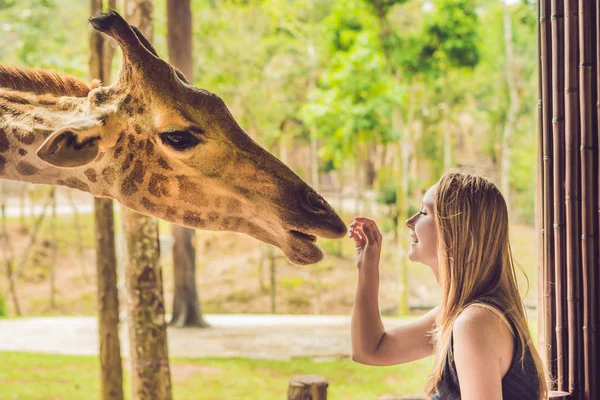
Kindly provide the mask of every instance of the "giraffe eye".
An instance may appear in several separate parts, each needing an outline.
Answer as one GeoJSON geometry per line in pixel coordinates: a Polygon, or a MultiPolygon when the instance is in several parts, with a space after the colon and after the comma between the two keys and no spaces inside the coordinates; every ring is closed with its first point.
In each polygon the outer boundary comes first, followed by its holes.
{"type": "Polygon", "coordinates": [[[173,131],[171,132],[165,132],[160,135],[162,142],[167,145],[178,151],[183,151],[191,148],[195,146],[201,142],[196,136],[189,132],[185,131],[173,131]]]}

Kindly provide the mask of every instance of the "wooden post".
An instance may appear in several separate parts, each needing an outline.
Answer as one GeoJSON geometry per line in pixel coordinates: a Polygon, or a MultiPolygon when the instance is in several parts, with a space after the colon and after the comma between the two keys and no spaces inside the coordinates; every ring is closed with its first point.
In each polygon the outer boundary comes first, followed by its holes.
{"type": "Polygon", "coordinates": [[[298,376],[294,376],[290,381],[288,391],[288,400],[327,400],[327,391],[328,383],[325,378],[315,375],[300,375],[298,376]]]}

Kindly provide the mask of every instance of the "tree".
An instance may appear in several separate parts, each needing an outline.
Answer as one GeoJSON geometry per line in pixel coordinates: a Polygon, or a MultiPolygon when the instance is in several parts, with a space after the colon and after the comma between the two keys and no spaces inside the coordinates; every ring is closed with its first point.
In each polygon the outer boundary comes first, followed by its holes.
{"type": "MultiPolygon", "coordinates": [[[[170,324],[179,327],[188,326],[209,327],[202,317],[196,286],[196,237],[195,230],[173,224],[172,230],[174,241],[172,253],[173,257],[174,283],[174,294],[172,318],[170,324]]],[[[167,34],[169,61],[183,73],[189,81],[193,83],[192,31],[192,15],[190,5],[190,0],[167,0],[167,34]]]]}
{"type": "MultiPolygon", "coordinates": [[[[133,400],[168,400],[172,399],[170,372],[168,354],[161,266],[159,262],[160,250],[158,236],[158,221],[123,207],[124,231],[127,243],[128,263],[126,270],[126,280],[128,299],[128,321],[133,393],[133,400]]],[[[153,34],[152,0],[125,0],[125,17],[130,24],[137,26],[144,36],[151,42],[153,34]]]]}
{"type": "MultiPolygon", "coordinates": [[[[101,395],[103,400],[120,400],[124,399],[121,351],[119,337],[119,306],[117,280],[117,269],[114,230],[113,200],[106,198],[94,198],[94,206],[96,253],[97,299],[100,364],[101,370],[101,395]]],[[[92,28],[89,39],[89,74],[91,79],[99,79],[105,84],[109,84],[111,80],[111,62],[114,51],[107,38],[92,28]]],[[[90,0],[90,12],[92,16],[99,14],[103,8],[103,0],[90,0]]],[[[115,8],[115,0],[108,0],[108,8],[115,8]]]]}

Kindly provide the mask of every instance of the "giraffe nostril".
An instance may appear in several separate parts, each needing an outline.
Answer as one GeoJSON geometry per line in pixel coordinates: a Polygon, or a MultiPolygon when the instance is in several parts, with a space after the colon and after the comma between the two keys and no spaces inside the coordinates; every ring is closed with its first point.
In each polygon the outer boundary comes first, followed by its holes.
{"type": "Polygon", "coordinates": [[[323,198],[313,191],[309,189],[305,194],[306,204],[311,211],[320,212],[325,212],[329,211],[327,204],[323,198]]]}

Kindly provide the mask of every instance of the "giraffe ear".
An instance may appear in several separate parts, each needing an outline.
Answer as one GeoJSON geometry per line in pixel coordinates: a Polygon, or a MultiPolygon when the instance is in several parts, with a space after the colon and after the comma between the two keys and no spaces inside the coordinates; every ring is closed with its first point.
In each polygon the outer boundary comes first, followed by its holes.
{"type": "Polygon", "coordinates": [[[86,165],[94,160],[98,156],[101,136],[101,131],[97,125],[86,128],[78,128],[70,127],[64,128],[53,133],[49,136],[37,151],[38,157],[49,164],[58,167],[68,168],[79,167],[86,165]]]}

